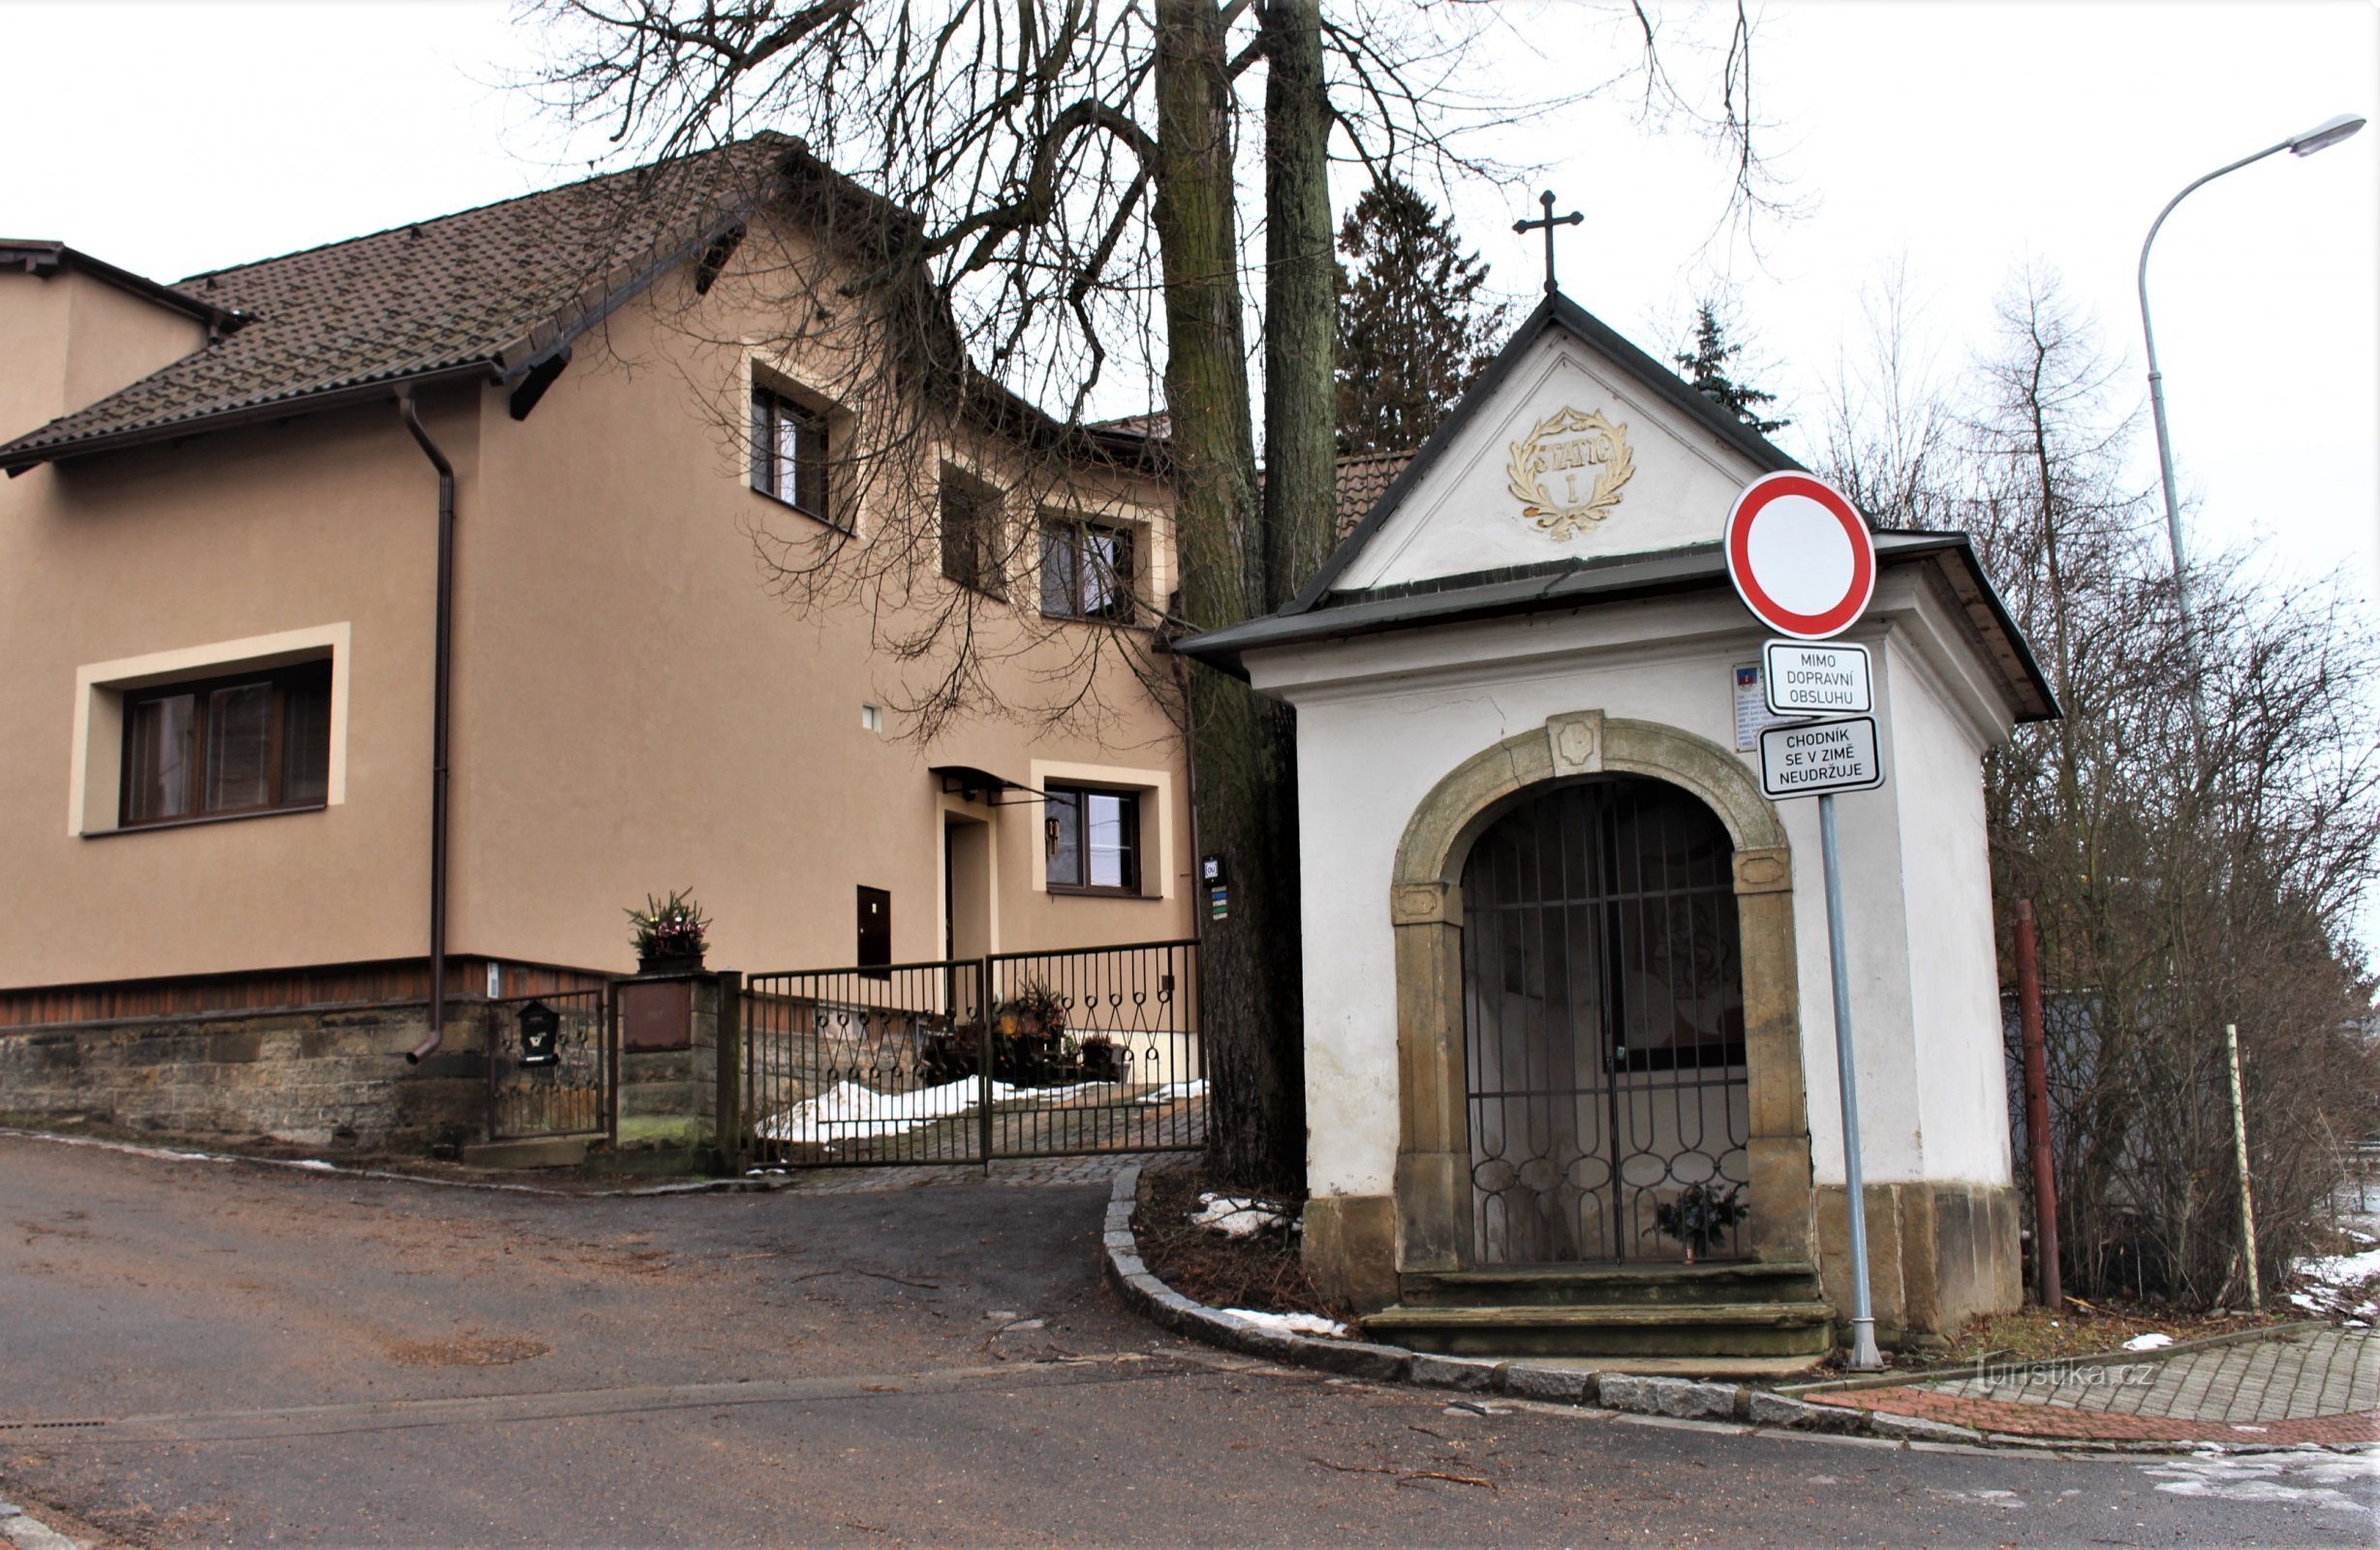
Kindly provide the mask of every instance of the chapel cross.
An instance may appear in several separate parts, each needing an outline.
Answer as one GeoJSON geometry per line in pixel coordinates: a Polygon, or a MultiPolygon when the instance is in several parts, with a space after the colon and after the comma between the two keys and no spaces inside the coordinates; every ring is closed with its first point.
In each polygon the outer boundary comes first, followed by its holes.
{"type": "Polygon", "coordinates": [[[1546,262],[1545,292],[1550,294],[1556,293],[1554,234],[1557,226],[1583,224],[1584,214],[1576,210],[1559,218],[1554,215],[1555,195],[1548,190],[1542,194],[1539,202],[1544,211],[1542,219],[1517,221],[1512,229],[1519,234],[1540,227],[1545,232],[1546,262]]]}

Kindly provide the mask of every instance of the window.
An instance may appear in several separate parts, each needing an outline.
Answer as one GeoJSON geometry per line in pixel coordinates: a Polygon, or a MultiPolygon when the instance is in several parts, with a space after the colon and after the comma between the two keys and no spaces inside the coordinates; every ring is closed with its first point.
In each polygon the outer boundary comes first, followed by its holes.
{"type": "Polygon", "coordinates": [[[1133,534],[1128,529],[1075,520],[1049,520],[1042,527],[1041,567],[1041,612],[1054,617],[1128,622],[1132,619],[1133,534]]]}
{"type": "Polygon", "coordinates": [[[120,822],[125,826],[210,817],[320,807],[327,801],[330,747],[330,663],[316,663],[131,692],[124,695],[120,822]]]}
{"type": "Polygon", "coordinates": [[[1139,799],[1137,793],[1051,786],[1045,790],[1046,883],[1050,888],[1140,892],[1139,840],[1139,799]]]}
{"type": "Polygon", "coordinates": [[[1005,584],[998,492],[972,480],[954,467],[944,464],[940,486],[940,507],[943,575],[953,582],[996,597],[1005,596],[1005,584]]]}
{"type": "Polygon", "coordinates": [[[827,435],[824,418],[778,393],[755,388],[752,398],[752,487],[776,498],[816,518],[839,526],[829,509],[826,484],[827,435]]]}

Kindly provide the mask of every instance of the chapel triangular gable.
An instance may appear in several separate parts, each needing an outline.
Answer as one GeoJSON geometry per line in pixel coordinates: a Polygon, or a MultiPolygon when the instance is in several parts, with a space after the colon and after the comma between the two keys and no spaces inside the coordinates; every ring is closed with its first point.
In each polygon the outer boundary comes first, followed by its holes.
{"type": "Polygon", "coordinates": [[[1718,542],[1725,517],[1742,488],[1763,474],[1799,466],[1770,443],[1564,296],[1555,294],[1534,311],[1369,514],[1328,561],[1291,608],[1299,612],[1343,595],[1546,564],[1664,551],[1718,542]]]}

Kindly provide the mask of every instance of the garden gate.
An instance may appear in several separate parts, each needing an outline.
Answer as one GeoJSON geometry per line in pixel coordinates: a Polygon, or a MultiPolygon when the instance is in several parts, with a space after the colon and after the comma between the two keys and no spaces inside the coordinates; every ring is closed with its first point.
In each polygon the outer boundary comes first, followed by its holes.
{"type": "Polygon", "coordinates": [[[748,976],[740,993],[740,1132],[745,1161],[761,1164],[820,1165],[943,1163],[1195,1148],[1204,1141],[1205,1087],[1195,1000],[1195,942],[1177,941],[1121,946],[748,976]]]}
{"type": "Polygon", "coordinates": [[[491,1141],[566,1137],[609,1138],[615,1131],[616,1045],[611,993],[605,987],[487,999],[481,1006],[488,1088],[488,1134],[491,1141]]]}

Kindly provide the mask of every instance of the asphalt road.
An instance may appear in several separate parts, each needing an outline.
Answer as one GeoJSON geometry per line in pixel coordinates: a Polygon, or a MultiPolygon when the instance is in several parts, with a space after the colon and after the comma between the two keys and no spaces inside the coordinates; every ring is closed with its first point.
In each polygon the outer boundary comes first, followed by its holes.
{"type": "Polygon", "coordinates": [[[1249,1543],[2371,1545],[2380,1535],[2380,1460],[2318,1454],[2231,1461],[2074,1461],[1770,1436],[1449,1398],[1271,1368],[1159,1337],[1107,1296],[1094,1264],[1103,1189],[967,1185],[874,1194],[555,1198],[127,1155],[0,1135],[0,1493],[138,1543],[454,1545],[1249,1543]]]}

